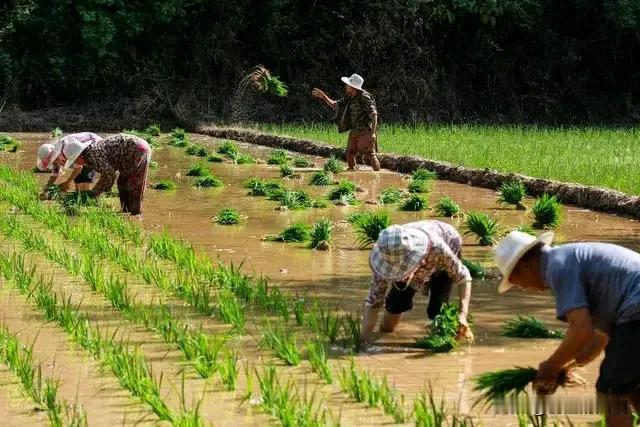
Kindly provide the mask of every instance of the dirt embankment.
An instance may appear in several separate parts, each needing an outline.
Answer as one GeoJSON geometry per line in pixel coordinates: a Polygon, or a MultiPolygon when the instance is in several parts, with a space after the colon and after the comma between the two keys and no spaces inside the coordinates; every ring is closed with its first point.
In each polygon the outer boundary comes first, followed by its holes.
{"type": "MultiPolygon", "coordinates": [[[[463,167],[444,162],[425,159],[418,156],[399,155],[382,153],[378,155],[382,167],[402,173],[409,173],[418,168],[425,168],[437,172],[440,179],[486,188],[497,189],[503,182],[517,179],[523,182],[531,196],[538,196],[545,192],[557,196],[563,203],[594,210],[640,218],[640,197],[628,195],[622,192],[601,188],[531,177],[519,174],[498,172],[494,170],[463,167]]],[[[210,136],[246,142],[264,146],[277,147],[312,155],[344,157],[344,149],[313,141],[262,133],[250,130],[201,125],[196,127],[196,131],[210,136]]]]}

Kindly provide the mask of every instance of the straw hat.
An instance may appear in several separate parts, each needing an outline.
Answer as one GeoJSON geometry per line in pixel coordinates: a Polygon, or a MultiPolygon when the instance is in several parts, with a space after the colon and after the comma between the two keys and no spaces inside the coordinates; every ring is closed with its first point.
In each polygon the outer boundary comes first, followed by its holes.
{"type": "Polygon", "coordinates": [[[67,140],[62,152],[66,159],[65,168],[70,168],[74,164],[77,159],[82,153],[91,143],[92,141],[82,142],[72,137],[71,141],[67,140]]]}
{"type": "Polygon", "coordinates": [[[387,280],[399,280],[411,273],[418,267],[426,252],[429,244],[429,238],[427,234],[420,230],[412,227],[406,227],[398,225],[392,225],[381,232],[370,256],[370,264],[372,269],[377,276],[387,280]]]}
{"type": "Polygon", "coordinates": [[[346,84],[358,90],[363,90],[362,87],[364,79],[359,75],[357,74],[352,74],[351,77],[342,77],[341,80],[346,84]]]}
{"type": "Polygon", "coordinates": [[[503,278],[498,288],[498,293],[504,293],[514,285],[509,282],[509,277],[517,264],[524,255],[532,248],[540,243],[547,245],[553,241],[554,232],[545,232],[536,237],[526,233],[518,231],[513,231],[501,240],[496,247],[494,256],[497,267],[501,271],[503,278]]]}

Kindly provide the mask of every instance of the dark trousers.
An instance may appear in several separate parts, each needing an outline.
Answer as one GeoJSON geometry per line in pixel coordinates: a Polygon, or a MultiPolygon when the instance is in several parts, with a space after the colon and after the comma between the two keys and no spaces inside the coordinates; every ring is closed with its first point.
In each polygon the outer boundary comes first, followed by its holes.
{"type": "MultiPolygon", "coordinates": [[[[452,281],[446,272],[440,271],[434,273],[429,280],[428,284],[429,294],[429,301],[427,307],[427,315],[430,320],[436,317],[440,312],[442,304],[449,301],[452,288],[452,281]]],[[[397,282],[391,289],[387,295],[385,302],[385,307],[386,311],[392,314],[399,314],[413,309],[413,301],[416,291],[410,286],[403,282],[397,282]]]]}

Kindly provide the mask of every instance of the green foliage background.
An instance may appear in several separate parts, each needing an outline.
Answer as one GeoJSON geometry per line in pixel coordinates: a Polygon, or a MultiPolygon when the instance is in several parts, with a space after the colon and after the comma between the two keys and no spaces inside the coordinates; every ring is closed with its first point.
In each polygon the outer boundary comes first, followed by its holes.
{"type": "Polygon", "coordinates": [[[27,109],[101,101],[136,100],[158,114],[175,115],[187,111],[213,117],[228,116],[229,100],[236,82],[256,64],[263,63],[291,87],[290,96],[283,100],[261,100],[264,108],[257,108],[257,119],[327,119],[327,111],[307,97],[312,86],[323,86],[336,97],[341,89],[338,78],[356,71],[365,77],[365,85],[377,98],[383,120],[420,121],[460,121],[464,120],[573,122],[630,121],[640,116],[638,72],[640,59],[640,3],[636,0],[388,0],[255,0],[9,0],[0,7],[0,99],[27,109]]]}

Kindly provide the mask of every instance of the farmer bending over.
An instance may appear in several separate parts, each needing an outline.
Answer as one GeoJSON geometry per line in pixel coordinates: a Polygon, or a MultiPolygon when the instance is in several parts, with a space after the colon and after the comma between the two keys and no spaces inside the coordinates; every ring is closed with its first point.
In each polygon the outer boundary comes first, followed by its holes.
{"type": "MultiPolygon", "coordinates": [[[[59,156],[62,150],[67,143],[74,139],[84,143],[86,142],[91,143],[102,140],[97,134],[89,132],[70,134],[59,140],[55,145],[49,143],[43,144],[39,147],[37,155],[36,168],[42,172],[51,170],[50,176],[40,196],[41,200],[47,198],[46,189],[54,186],[57,179],[63,171],[64,163],[59,156]]],[[[76,166],[72,172],[68,179],[58,185],[61,191],[69,191],[72,181],[75,185],[75,191],[86,191],[90,190],[91,184],[95,183],[96,172],[88,167],[76,166]]]]}
{"type": "Polygon", "coordinates": [[[637,348],[640,341],[640,254],[616,245],[600,243],[571,243],[551,248],[553,233],[545,233],[537,238],[514,230],[496,248],[495,255],[496,263],[504,277],[498,289],[502,294],[514,285],[529,291],[551,291],[555,298],[557,319],[568,322],[567,336],[553,354],[540,364],[534,388],[538,393],[549,394],[556,391],[558,375],[574,366],[583,366],[594,360],[604,348],[605,352],[596,386],[600,398],[607,404],[607,426],[631,426],[632,418],[629,403],[638,411],[640,410],[640,367],[637,348]]]}
{"type": "Polygon", "coordinates": [[[346,153],[348,168],[354,171],[356,164],[356,155],[362,154],[375,171],[380,170],[380,164],[376,156],[377,146],[377,111],[375,101],[371,94],[362,89],[363,79],[359,74],[353,74],[350,78],[345,77],[341,79],[345,84],[346,97],[336,101],[331,99],[321,90],[316,88],[312,89],[312,96],[319,99],[336,111],[339,122],[339,133],[350,129],[346,153]]]}
{"type": "Polygon", "coordinates": [[[392,332],[400,321],[403,313],[412,309],[414,296],[417,290],[430,295],[427,311],[428,316],[431,320],[439,313],[443,303],[448,302],[453,284],[459,287],[460,307],[458,338],[464,337],[472,340],[473,336],[468,326],[467,319],[471,289],[471,275],[460,259],[461,247],[461,237],[454,227],[444,222],[430,220],[390,226],[381,232],[370,256],[370,264],[373,274],[373,280],[364,304],[362,330],[362,340],[366,344],[369,340],[377,322],[378,312],[383,303],[386,310],[380,328],[382,332],[392,332]]]}
{"type": "Polygon", "coordinates": [[[84,166],[95,170],[100,174],[100,178],[92,191],[93,195],[97,196],[111,189],[116,179],[116,172],[119,172],[117,182],[122,212],[137,215],[141,213],[141,208],[151,156],[151,148],[146,141],[136,136],[125,134],[117,134],[93,143],[84,143],[78,140],[74,140],[66,144],[60,155],[65,162],[65,167],[84,166]]]}

